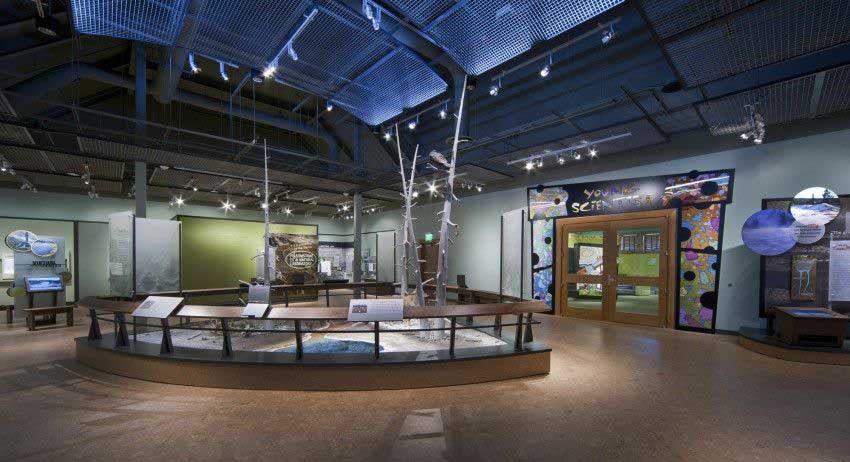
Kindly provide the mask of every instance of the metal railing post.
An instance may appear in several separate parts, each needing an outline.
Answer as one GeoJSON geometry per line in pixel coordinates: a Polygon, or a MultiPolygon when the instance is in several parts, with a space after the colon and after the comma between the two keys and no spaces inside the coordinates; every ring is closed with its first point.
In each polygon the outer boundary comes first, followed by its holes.
{"type": "Polygon", "coordinates": [[[515,338],[515,350],[521,350],[522,348],[523,322],[524,316],[523,312],[517,315],[517,322],[515,338]]]}
{"type": "Polygon", "coordinates": [[[121,312],[115,312],[115,321],[117,325],[117,334],[115,338],[115,347],[125,347],[129,345],[129,339],[127,330],[125,317],[125,313],[121,312]]]}
{"type": "Polygon", "coordinates": [[[222,357],[226,358],[232,356],[232,345],[230,333],[228,324],[227,319],[221,317],[220,321],[222,330],[222,357]]]}
{"type": "Polygon", "coordinates": [[[456,329],[456,317],[451,317],[450,338],[450,346],[449,350],[450,356],[454,356],[455,351],[456,329]]]}
{"type": "MultiPolygon", "coordinates": [[[[162,333],[162,337],[161,348],[160,354],[169,354],[173,352],[173,348],[170,328],[168,318],[161,318],[162,333]]],[[[135,326],[135,316],[134,318],[134,328],[135,326]]]]}
{"type": "Polygon", "coordinates": [[[374,322],[374,340],[375,344],[374,349],[374,357],[376,360],[379,359],[380,349],[380,341],[379,326],[379,322],[374,322]]]}
{"type": "Polygon", "coordinates": [[[88,340],[101,340],[102,337],[96,312],[94,309],[89,309],[89,314],[91,318],[91,324],[88,336],[88,340]]]}
{"type": "Polygon", "coordinates": [[[302,336],[301,329],[300,320],[294,320],[294,325],[296,340],[296,359],[303,359],[303,353],[302,336]]]}

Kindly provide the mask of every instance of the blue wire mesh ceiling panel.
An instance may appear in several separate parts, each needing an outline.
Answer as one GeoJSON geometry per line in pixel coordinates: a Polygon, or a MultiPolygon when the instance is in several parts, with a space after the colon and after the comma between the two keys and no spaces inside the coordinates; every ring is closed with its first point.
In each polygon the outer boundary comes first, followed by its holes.
{"type": "MultiPolygon", "coordinates": [[[[689,86],[694,86],[820,50],[850,41],[850,2],[843,0],[813,1],[791,0],[771,0],[758,3],[739,11],[732,12],[705,26],[696,26],[672,37],[665,46],[674,64],[689,86]]],[[[646,8],[653,26],[664,31],[680,30],[668,24],[671,13],[654,16],[653,8],[646,8]]],[[[683,8],[706,2],[685,2],[683,8]]],[[[727,8],[713,12],[715,16],[722,14],[727,8]]]]}
{"type": "Polygon", "coordinates": [[[207,1],[200,15],[196,33],[191,48],[202,54],[240,64],[262,69],[283,45],[307,8],[308,2],[304,0],[243,0],[239,1],[207,1]]]}
{"type": "Polygon", "coordinates": [[[846,65],[838,68],[832,69],[824,73],[823,77],[822,92],[820,96],[817,111],[818,115],[823,115],[850,110],[850,65],[846,65]]]}
{"type": "Polygon", "coordinates": [[[467,72],[478,75],[529,50],[536,41],[548,40],[620,4],[622,0],[469,0],[463,2],[450,13],[441,16],[426,28],[441,46],[448,51],[467,72]]]}
{"type": "Polygon", "coordinates": [[[457,3],[466,0],[386,0],[386,4],[393,6],[400,11],[411,20],[421,27],[426,27],[441,14],[457,3]]]}
{"type": "Polygon", "coordinates": [[[377,125],[399,114],[406,108],[414,107],[444,92],[448,85],[420,59],[407,49],[399,48],[377,63],[372,68],[361,74],[352,82],[334,96],[332,100],[368,124],[377,125]]]}
{"type": "Polygon", "coordinates": [[[361,16],[344,7],[332,2],[321,2],[317,16],[295,40],[293,46],[299,56],[299,61],[293,61],[285,56],[281,61],[278,73],[285,81],[328,97],[346,85],[360,73],[392,51],[392,47],[383,33],[372,30],[371,23],[361,16]]]}
{"type": "Polygon", "coordinates": [[[175,42],[184,18],[187,0],[71,0],[70,4],[74,27],[78,32],[87,34],[116,37],[162,45],[170,45],[175,42]]]}

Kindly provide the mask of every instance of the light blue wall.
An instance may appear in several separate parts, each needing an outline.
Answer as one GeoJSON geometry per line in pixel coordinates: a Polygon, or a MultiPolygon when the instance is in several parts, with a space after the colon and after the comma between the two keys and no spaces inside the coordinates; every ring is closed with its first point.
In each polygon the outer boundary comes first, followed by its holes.
{"type": "MultiPolygon", "coordinates": [[[[759,257],[743,246],[740,230],[745,220],[761,207],[761,199],[769,197],[789,197],[809,186],[825,186],[840,194],[850,194],[850,130],[836,132],[757,146],[750,145],[737,149],[577,178],[554,183],[573,183],[681,173],[693,170],[710,170],[734,168],[736,172],[733,203],[727,207],[725,224],[717,324],[717,329],[736,330],[742,326],[759,326],[764,323],[758,318],[759,257]]],[[[497,291],[499,279],[499,217],[505,211],[526,207],[525,187],[465,198],[453,215],[462,228],[462,234],[450,252],[450,281],[458,274],[466,274],[470,286],[497,291]]],[[[426,202],[415,211],[417,235],[437,229],[435,214],[439,205],[426,202]]],[[[393,229],[401,227],[399,211],[389,211],[377,216],[368,216],[365,229],[393,229]]]]}

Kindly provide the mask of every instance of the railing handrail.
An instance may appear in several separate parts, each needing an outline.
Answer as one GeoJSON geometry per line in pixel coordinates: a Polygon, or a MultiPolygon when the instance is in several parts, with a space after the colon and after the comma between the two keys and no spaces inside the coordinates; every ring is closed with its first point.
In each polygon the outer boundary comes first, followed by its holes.
{"type": "MultiPolygon", "coordinates": [[[[550,307],[541,300],[519,302],[466,305],[430,306],[424,307],[404,306],[404,319],[445,318],[470,316],[513,315],[548,312],[550,307]]],[[[253,319],[278,320],[326,320],[331,321],[348,319],[348,307],[312,307],[294,308],[272,307],[265,317],[253,319]]],[[[226,306],[184,305],[173,313],[174,317],[216,319],[247,319],[242,317],[243,306],[226,306]]],[[[87,296],[76,304],[84,309],[118,313],[131,314],[142,302],[112,301],[87,296]]]]}

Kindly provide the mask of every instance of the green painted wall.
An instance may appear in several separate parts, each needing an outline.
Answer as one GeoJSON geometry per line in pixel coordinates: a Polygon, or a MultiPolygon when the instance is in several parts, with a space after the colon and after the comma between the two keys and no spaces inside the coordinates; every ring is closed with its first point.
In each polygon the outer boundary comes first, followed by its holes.
{"type": "MultiPolygon", "coordinates": [[[[263,245],[264,224],[260,222],[190,217],[178,217],[182,224],[181,265],[183,288],[189,290],[236,286],[238,280],[249,280],[255,276],[255,263],[252,259],[263,245]]],[[[318,227],[311,225],[285,224],[272,224],[269,230],[273,233],[285,233],[313,235],[318,234],[318,227]]]]}

